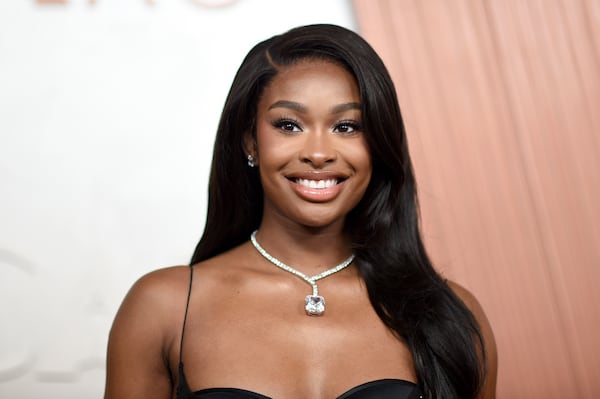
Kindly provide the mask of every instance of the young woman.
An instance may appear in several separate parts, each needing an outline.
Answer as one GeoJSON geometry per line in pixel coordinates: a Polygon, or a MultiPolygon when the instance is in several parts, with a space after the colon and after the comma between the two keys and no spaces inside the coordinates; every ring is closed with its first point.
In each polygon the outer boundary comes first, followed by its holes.
{"type": "Polygon", "coordinates": [[[251,50],[239,69],[226,102],[217,133],[210,182],[207,224],[190,265],[154,271],[139,280],[124,300],[111,331],[108,352],[106,398],[346,398],[495,398],[496,354],[492,332],[480,306],[469,292],[437,275],[426,254],[419,233],[415,182],[394,85],[380,59],[365,41],[347,29],[329,25],[313,25],[295,29],[262,42],[251,50]]]}

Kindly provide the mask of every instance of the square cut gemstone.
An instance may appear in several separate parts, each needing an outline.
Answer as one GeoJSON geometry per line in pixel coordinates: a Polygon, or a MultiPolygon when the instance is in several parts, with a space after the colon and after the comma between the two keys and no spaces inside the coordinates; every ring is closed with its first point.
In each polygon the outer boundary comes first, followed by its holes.
{"type": "Polygon", "coordinates": [[[319,316],[323,314],[325,310],[325,301],[324,297],[317,295],[308,295],[305,299],[305,309],[307,314],[311,316],[319,316]]]}

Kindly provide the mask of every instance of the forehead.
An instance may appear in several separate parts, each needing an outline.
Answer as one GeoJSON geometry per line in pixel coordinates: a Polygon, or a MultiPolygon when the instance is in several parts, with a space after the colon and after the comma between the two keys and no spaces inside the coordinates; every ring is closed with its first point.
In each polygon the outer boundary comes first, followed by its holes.
{"type": "Polygon", "coordinates": [[[279,68],[278,72],[269,84],[265,88],[261,99],[261,103],[282,100],[307,100],[325,97],[334,102],[343,102],[350,101],[359,102],[359,91],[354,76],[343,67],[330,61],[324,60],[304,60],[292,65],[279,68]]]}

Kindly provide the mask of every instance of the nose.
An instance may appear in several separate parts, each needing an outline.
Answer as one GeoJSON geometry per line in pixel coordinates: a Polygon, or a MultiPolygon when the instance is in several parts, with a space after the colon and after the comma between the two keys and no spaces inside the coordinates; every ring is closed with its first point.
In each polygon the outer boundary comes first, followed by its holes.
{"type": "Polygon", "coordinates": [[[325,130],[320,130],[306,134],[302,149],[299,155],[302,162],[311,164],[313,167],[318,168],[322,167],[336,160],[337,156],[337,152],[334,147],[333,142],[333,137],[325,130]]]}

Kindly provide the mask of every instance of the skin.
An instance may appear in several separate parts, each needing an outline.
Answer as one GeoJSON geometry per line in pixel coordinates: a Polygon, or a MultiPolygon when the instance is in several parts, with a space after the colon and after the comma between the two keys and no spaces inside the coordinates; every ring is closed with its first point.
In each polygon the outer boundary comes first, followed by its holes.
{"type": "MultiPolygon", "coordinates": [[[[312,291],[307,283],[269,263],[247,242],[238,247],[194,266],[194,279],[183,349],[186,377],[192,391],[213,387],[232,387],[246,389],[275,398],[334,398],[362,383],[384,378],[392,378],[416,381],[412,357],[406,346],[385,327],[371,307],[364,283],[353,265],[319,282],[319,293],[327,298],[327,311],[322,317],[309,317],[304,314],[304,297],[312,291]]],[[[341,67],[325,61],[304,61],[282,70],[265,90],[258,105],[256,135],[246,137],[246,148],[257,160],[265,196],[263,219],[257,237],[262,246],[274,256],[308,275],[317,274],[341,262],[350,254],[348,237],[344,232],[344,218],[364,194],[372,172],[369,150],[360,127],[360,97],[353,77],[341,67]],[[342,183],[324,193],[296,184],[298,178],[337,178],[342,183]]],[[[109,338],[106,398],[175,398],[181,329],[189,280],[189,267],[181,266],[155,271],[141,278],[131,289],[118,312],[109,338]]],[[[474,297],[464,288],[452,283],[452,287],[472,310],[482,327],[486,341],[490,375],[481,398],[493,398],[495,389],[495,348],[492,334],[484,314],[474,297]]]]}

